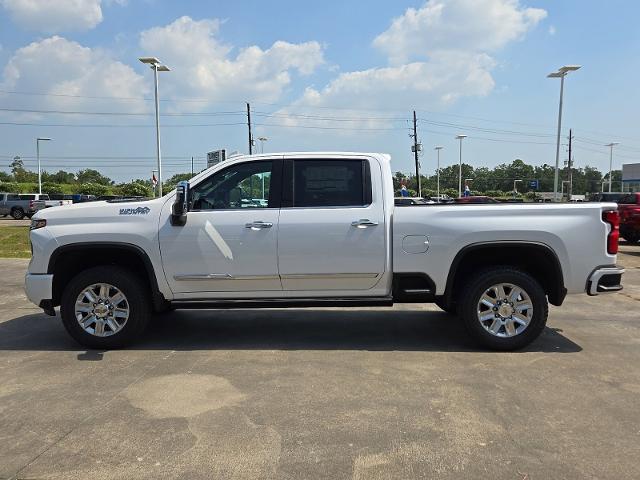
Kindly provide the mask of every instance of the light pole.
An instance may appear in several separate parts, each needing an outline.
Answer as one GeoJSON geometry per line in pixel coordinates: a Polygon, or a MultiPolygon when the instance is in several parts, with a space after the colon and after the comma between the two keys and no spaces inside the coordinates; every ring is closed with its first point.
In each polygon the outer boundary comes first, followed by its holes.
{"type": "Polygon", "coordinates": [[[579,65],[567,65],[558,69],[558,71],[548,74],[546,78],[560,78],[561,80],[559,108],[558,118],[555,167],[554,180],[554,201],[558,201],[557,196],[558,191],[559,169],[560,140],[562,115],[563,99],[564,79],[568,72],[577,70],[582,67],[579,65]]]}
{"type": "Polygon", "coordinates": [[[258,139],[260,141],[261,147],[261,153],[264,153],[264,142],[269,140],[267,139],[269,138],[262,136],[258,137],[258,139]]]}
{"type": "Polygon", "coordinates": [[[37,153],[37,157],[38,179],[38,184],[39,194],[42,194],[41,170],[39,141],[50,141],[53,139],[44,137],[39,137],[36,139],[37,153]]]}
{"type": "Polygon", "coordinates": [[[440,151],[444,148],[441,146],[437,146],[434,148],[437,152],[437,194],[438,202],[440,202],[440,151]]]}
{"type": "Polygon", "coordinates": [[[619,142],[612,142],[604,146],[610,147],[610,157],[609,178],[609,188],[608,190],[610,194],[612,191],[612,158],[613,148],[614,146],[619,144],[619,142]]]}
{"type": "Polygon", "coordinates": [[[519,179],[515,179],[513,185],[513,190],[516,195],[517,193],[517,184],[518,182],[522,182],[524,180],[519,179]]]}
{"type": "Polygon", "coordinates": [[[458,134],[455,138],[459,140],[459,193],[459,199],[462,195],[462,140],[468,136],[463,134],[458,134]]]}
{"type": "Polygon", "coordinates": [[[162,65],[156,57],[142,57],[138,59],[143,63],[149,64],[154,72],[155,110],[156,128],[156,144],[157,158],[158,180],[158,188],[159,196],[162,197],[162,177],[161,158],[160,137],[159,114],[158,78],[158,71],[167,72],[171,70],[166,65],[162,65]]]}

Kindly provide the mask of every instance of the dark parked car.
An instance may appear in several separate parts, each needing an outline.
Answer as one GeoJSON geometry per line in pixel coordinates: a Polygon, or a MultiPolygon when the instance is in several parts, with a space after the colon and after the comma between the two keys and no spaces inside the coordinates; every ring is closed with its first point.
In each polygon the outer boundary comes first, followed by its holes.
{"type": "Polygon", "coordinates": [[[618,202],[622,197],[626,195],[625,193],[621,192],[599,192],[591,195],[590,201],[595,202],[618,202]]]}

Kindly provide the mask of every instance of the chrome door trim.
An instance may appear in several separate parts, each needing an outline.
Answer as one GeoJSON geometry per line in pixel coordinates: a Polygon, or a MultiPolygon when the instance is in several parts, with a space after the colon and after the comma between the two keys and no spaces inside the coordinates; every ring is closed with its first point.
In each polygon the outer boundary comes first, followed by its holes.
{"type": "Polygon", "coordinates": [[[361,278],[377,278],[381,275],[377,273],[313,273],[311,274],[289,274],[279,276],[283,279],[338,279],[361,278]]]}
{"type": "Polygon", "coordinates": [[[211,273],[209,274],[182,274],[173,276],[174,280],[179,281],[191,281],[214,280],[275,280],[279,279],[279,275],[254,275],[236,276],[226,273],[211,273]]]}

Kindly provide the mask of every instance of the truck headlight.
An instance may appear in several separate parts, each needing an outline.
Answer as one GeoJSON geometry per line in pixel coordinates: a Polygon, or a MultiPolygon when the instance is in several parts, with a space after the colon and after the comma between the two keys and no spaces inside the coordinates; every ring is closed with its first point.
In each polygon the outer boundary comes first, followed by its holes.
{"type": "Polygon", "coordinates": [[[44,219],[32,219],[31,222],[30,226],[30,230],[33,230],[45,227],[46,225],[46,220],[44,219]]]}

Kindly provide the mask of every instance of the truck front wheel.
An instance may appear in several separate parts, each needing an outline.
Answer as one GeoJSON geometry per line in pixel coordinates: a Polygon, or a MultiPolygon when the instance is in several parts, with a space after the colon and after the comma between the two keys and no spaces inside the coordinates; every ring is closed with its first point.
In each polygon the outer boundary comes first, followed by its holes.
{"type": "Polygon", "coordinates": [[[140,336],[147,324],[151,314],[151,307],[148,293],[136,275],[122,268],[113,266],[98,266],[79,273],[66,286],[61,299],[61,315],[63,324],[69,334],[79,343],[87,348],[108,349],[123,347],[131,343],[140,336]]]}
{"type": "Polygon", "coordinates": [[[468,331],[477,342],[486,347],[497,350],[515,350],[527,346],[541,334],[546,324],[548,313],[548,305],[545,292],[534,278],[522,271],[507,267],[497,267],[480,272],[469,280],[460,296],[459,311],[468,331]]]}

